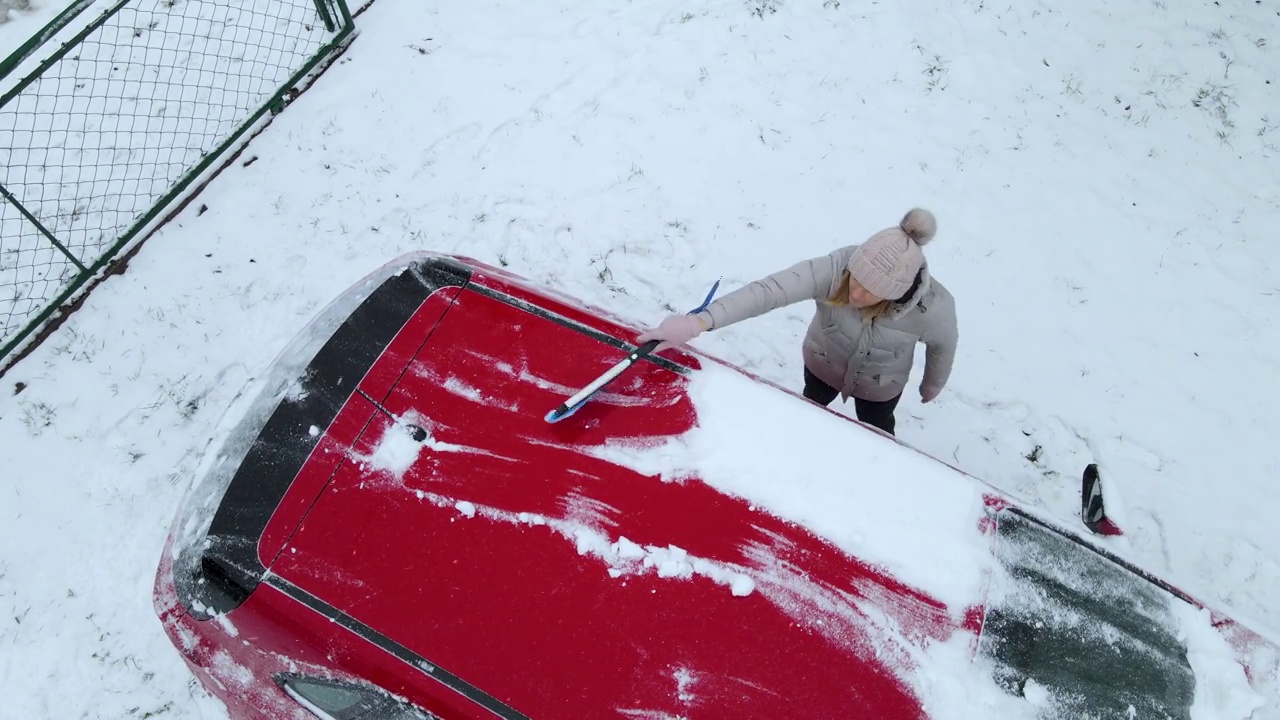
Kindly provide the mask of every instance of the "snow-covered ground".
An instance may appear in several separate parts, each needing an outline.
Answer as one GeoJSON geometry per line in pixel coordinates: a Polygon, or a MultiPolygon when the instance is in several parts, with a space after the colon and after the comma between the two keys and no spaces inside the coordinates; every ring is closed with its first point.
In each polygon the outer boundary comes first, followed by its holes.
{"type": "MultiPolygon", "coordinates": [[[[356,20],[361,33],[345,56],[246,150],[242,162],[223,174],[42,346],[4,375],[0,396],[0,656],[5,718],[222,718],[222,708],[195,687],[150,610],[151,577],[178,500],[226,405],[322,304],[375,267],[410,249],[468,254],[643,323],[696,302],[716,276],[729,288],[888,227],[914,204],[937,214],[940,235],[928,248],[931,268],[958,298],[962,342],[950,386],[927,407],[909,391],[898,414],[902,439],[1071,522],[1085,462],[1102,464],[1110,509],[1128,533],[1107,545],[1274,638],[1280,637],[1280,527],[1270,517],[1280,498],[1280,417],[1266,398],[1280,396],[1280,248],[1273,237],[1280,218],[1280,14],[1272,3],[989,5],[775,0],[676,3],[518,2],[441,3],[379,0],[356,20]]],[[[694,345],[789,387],[800,387],[799,342],[811,309],[799,305],[700,337],[694,345]]],[[[35,0],[0,27],[0,56],[57,13],[35,0]]]]}
{"type": "MultiPolygon", "coordinates": [[[[5,59],[33,36],[37,34],[60,13],[75,2],[52,2],[47,0],[0,0],[0,60],[5,59]]],[[[79,15],[86,19],[98,15],[95,11],[87,9],[79,15]]]]}
{"type": "Polygon", "coordinates": [[[6,56],[58,13],[64,5],[46,3],[33,5],[28,1],[25,7],[20,7],[21,3],[13,0],[2,0],[0,4],[0,35],[0,56],[6,56]]]}

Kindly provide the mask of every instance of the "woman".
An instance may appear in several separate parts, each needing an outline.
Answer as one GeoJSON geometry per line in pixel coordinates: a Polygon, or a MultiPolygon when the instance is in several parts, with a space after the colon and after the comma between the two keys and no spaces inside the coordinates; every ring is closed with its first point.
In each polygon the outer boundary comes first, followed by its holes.
{"type": "Polygon", "coordinates": [[[926,344],[926,365],[920,388],[921,402],[929,403],[942,391],[949,377],[957,345],[958,330],[953,298],[943,285],[931,277],[921,248],[935,236],[936,221],[930,212],[917,208],[908,212],[897,226],[878,232],[861,244],[841,248],[827,255],[807,260],[749,284],[717,300],[695,315],[671,315],[652,331],[642,334],[637,341],[662,340],[659,349],[686,343],[706,330],[720,328],[795,302],[816,300],[816,312],[803,342],[805,397],[826,407],[839,394],[844,401],[853,396],[857,419],[893,435],[895,428],[894,412],[910,376],[917,341],[926,344]]]}

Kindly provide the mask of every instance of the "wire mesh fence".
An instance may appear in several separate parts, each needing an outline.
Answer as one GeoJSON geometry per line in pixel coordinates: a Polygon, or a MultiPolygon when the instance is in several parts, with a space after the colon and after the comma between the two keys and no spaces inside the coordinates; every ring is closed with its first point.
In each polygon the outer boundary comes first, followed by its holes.
{"type": "Polygon", "coordinates": [[[343,0],[119,0],[0,97],[0,362],[155,218],[240,137],[350,34],[352,20],[343,0]]]}

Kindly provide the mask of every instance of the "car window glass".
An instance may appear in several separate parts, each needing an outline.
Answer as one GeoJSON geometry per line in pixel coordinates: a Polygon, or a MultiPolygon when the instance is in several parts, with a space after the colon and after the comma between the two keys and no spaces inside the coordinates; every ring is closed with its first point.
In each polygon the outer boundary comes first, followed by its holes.
{"type": "Polygon", "coordinates": [[[994,661],[996,680],[1014,695],[1024,695],[1033,681],[1051,700],[1061,717],[1149,717],[1189,720],[1196,687],[1172,604],[1180,601],[1162,588],[1065,535],[1019,513],[1005,510],[998,515],[996,556],[1005,571],[994,576],[980,636],[979,653],[994,661]]]}
{"type": "Polygon", "coordinates": [[[376,687],[327,679],[291,676],[280,678],[280,684],[286,693],[321,720],[438,720],[435,716],[401,702],[384,691],[376,687]]]}

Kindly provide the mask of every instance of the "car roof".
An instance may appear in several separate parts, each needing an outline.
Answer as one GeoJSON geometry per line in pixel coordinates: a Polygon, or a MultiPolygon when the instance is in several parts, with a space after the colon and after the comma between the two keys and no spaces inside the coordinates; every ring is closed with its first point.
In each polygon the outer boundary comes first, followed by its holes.
{"type": "Polygon", "coordinates": [[[919,700],[876,650],[880,642],[857,608],[862,601],[893,615],[918,634],[944,637],[957,621],[944,604],[803,528],[699,481],[663,481],[601,455],[604,448],[657,442],[687,432],[697,420],[688,392],[688,372],[700,362],[685,354],[638,364],[570,420],[546,424],[545,412],[625,355],[630,346],[625,328],[489,274],[421,307],[427,319],[411,318],[344,404],[265,528],[258,550],[262,563],[294,591],[353,621],[351,626],[403,649],[520,716],[588,717],[607,707],[634,717],[672,717],[711,700],[721,712],[781,716],[800,705],[817,718],[861,708],[872,716],[913,717],[921,714],[919,700]],[[767,588],[755,587],[762,558],[775,565],[767,588]]]}

